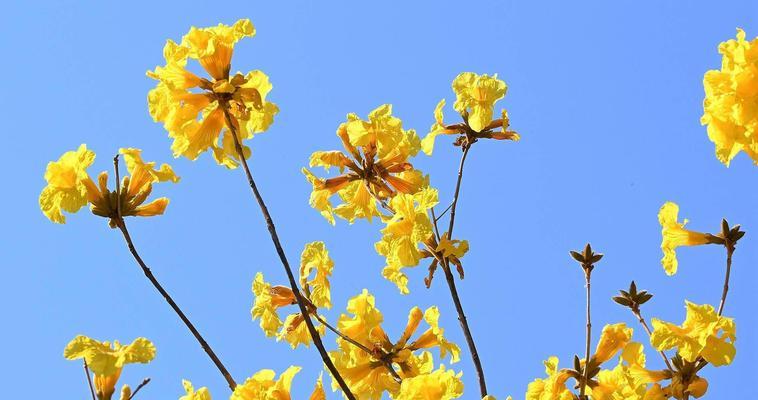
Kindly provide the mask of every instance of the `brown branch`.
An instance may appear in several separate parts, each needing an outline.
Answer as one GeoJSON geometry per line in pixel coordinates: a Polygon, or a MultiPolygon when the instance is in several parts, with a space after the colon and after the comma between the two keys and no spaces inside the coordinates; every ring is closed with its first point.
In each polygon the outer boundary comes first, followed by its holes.
{"type": "MultiPolygon", "coordinates": [[[[481,397],[487,396],[487,391],[484,373],[475,343],[466,318],[456,286],[454,277],[450,268],[449,260],[445,259],[441,266],[445,274],[446,280],[458,315],[458,319],[467,342],[477,374],[481,397]]],[[[453,201],[450,208],[450,219],[447,237],[452,240],[452,235],[455,222],[456,210],[461,187],[464,165],[466,159],[470,148],[470,144],[464,144],[463,151],[459,166],[456,185],[454,193],[453,201]]]]}
{"type": "Polygon", "coordinates": [[[718,310],[718,315],[721,316],[723,312],[727,295],[729,290],[729,285],[731,270],[732,260],[732,256],[734,252],[735,248],[733,243],[727,241],[726,246],[727,252],[726,267],[725,278],[721,297],[720,304],[718,310]]]}
{"type": "Polygon", "coordinates": [[[311,319],[304,300],[301,294],[296,280],[281,244],[272,218],[252,176],[248,165],[239,139],[237,133],[237,129],[234,124],[228,109],[228,104],[221,104],[227,126],[233,138],[237,154],[245,172],[250,187],[263,215],[274,246],[287,275],[290,285],[302,314],[307,327],[315,346],[318,350],[324,363],[334,378],[338,383],[346,397],[350,400],[356,400],[354,396],[330,358],[311,319]]]}
{"type": "Polygon", "coordinates": [[[581,383],[579,398],[582,399],[586,399],[585,393],[588,381],[589,381],[591,341],[591,268],[584,268],[585,273],[586,293],[586,347],[583,379],[581,383]]]}
{"type": "MultiPolygon", "coordinates": [[[[639,321],[649,336],[652,336],[652,330],[648,325],[646,321],[639,310],[632,310],[633,314],[637,317],[639,321]]],[[[659,351],[668,369],[673,372],[674,370],[671,364],[669,359],[664,351],[659,351]]]]}
{"type": "MultiPolygon", "coordinates": [[[[120,213],[120,206],[119,208],[119,215],[116,216],[116,224],[122,233],[128,248],[133,257],[141,268],[144,274],[152,284],[183,322],[200,344],[202,348],[211,359],[217,368],[221,373],[227,382],[229,387],[233,391],[237,385],[229,372],[203,337],[168,293],[157,280],[149,268],[142,259],[135,247],[124,220],[120,213]]],[[[114,160],[116,175],[118,179],[118,155],[114,160]]],[[[117,197],[120,192],[120,184],[117,179],[116,187],[117,197]]]]}
{"type": "Polygon", "coordinates": [[[90,375],[89,369],[85,358],[83,365],[84,363],[84,369],[92,399],[92,400],[96,400],[96,397],[92,382],[90,375]]]}
{"type": "Polygon", "coordinates": [[[140,390],[148,384],[151,380],[150,378],[145,378],[137,387],[135,390],[130,396],[128,400],[129,400],[133,399],[140,390]]]}

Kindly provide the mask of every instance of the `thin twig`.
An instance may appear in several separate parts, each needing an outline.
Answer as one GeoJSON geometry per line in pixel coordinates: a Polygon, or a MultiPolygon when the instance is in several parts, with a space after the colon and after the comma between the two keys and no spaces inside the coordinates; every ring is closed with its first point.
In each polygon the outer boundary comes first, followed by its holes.
{"type": "Polygon", "coordinates": [[[134,391],[130,396],[128,400],[129,400],[133,399],[140,390],[148,384],[151,380],[150,378],[145,378],[137,387],[134,391]]]}
{"type": "Polygon", "coordinates": [[[732,260],[732,256],[734,252],[735,248],[733,244],[727,241],[726,246],[727,252],[726,267],[725,278],[719,307],[718,312],[718,316],[721,316],[723,312],[727,295],[729,290],[729,285],[731,270],[732,260]]]}
{"type": "MultiPolygon", "coordinates": [[[[652,330],[648,325],[646,321],[639,311],[632,310],[633,314],[637,317],[639,321],[649,336],[652,336],[652,330]]],[[[673,372],[674,370],[672,366],[668,357],[664,351],[659,351],[668,369],[673,372]]]]}
{"type": "MultiPolygon", "coordinates": [[[[731,272],[732,257],[735,249],[734,243],[727,241],[725,245],[727,251],[726,266],[725,278],[718,312],[718,316],[722,316],[725,305],[726,298],[729,290],[729,284],[731,272]]],[[[698,372],[704,368],[708,363],[706,360],[701,358],[699,365],[696,368],[696,372],[698,372]]]]}
{"type": "MultiPolygon", "coordinates": [[[[330,324],[327,321],[317,314],[314,314],[315,318],[321,323],[334,333],[344,340],[362,350],[371,356],[375,355],[372,350],[350,337],[346,335],[330,324]]],[[[391,362],[384,360],[383,363],[387,369],[399,383],[403,379],[400,377],[392,366],[391,362]]]]}
{"type": "Polygon", "coordinates": [[[92,382],[90,375],[89,369],[85,358],[84,363],[84,369],[92,399],[92,400],[96,400],[95,390],[94,390],[92,382]]]}
{"type": "Polygon", "coordinates": [[[252,176],[248,165],[237,133],[237,129],[234,124],[228,109],[228,104],[222,104],[222,107],[227,127],[233,138],[237,154],[245,172],[250,187],[263,215],[274,246],[287,275],[290,285],[302,314],[308,330],[315,346],[318,350],[324,363],[334,378],[338,383],[346,397],[350,400],[355,400],[355,397],[350,390],[329,356],[311,319],[304,300],[301,294],[296,280],[281,244],[272,218],[252,176]]]}
{"type": "MultiPolygon", "coordinates": [[[[456,286],[454,277],[450,268],[449,260],[445,259],[441,266],[445,274],[446,280],[457,311],[459,321],[468,345],[477,374],[481,397],[487,396],[487,391],[484,373],[475,343],[464,312],[456,286]]],[[[464,166],[467,155],[470,149],[470,144],[464,144],[463,153],[460,161],[453,201],[450,208],[450,219],[447,237],[451,240],[455,222],[456,210],[461,187],[464,166]]]]}
{"type": "Polygon", "coordinates": [[[452,208],[453,204],[452,202],[439,216],[433,218],[436,223],[440,219],[452,208]]]}
{"type": "MultiPolygon", "coordinates": [[[[224,365],[207,342],[168,293],[157,280],[149,268],[142,259],[135,247],[126,225],[125,221],[120,214],[120,207],[116,219],[116,224],[122,233],[128,248],[133,257],[141,268],[144,274],[156,289],[188,328],[221,373],[227,382],[232,391],[236,388],[236,383],[224,365]]],[[[114,160],[116,176],[118,177],[118,159],[117,156],[114,160]]],[[[116,188],[117,196],[120,192],[119,183],[117,179],[116,188]]]]}
{"type": "Polygon", "coordinates": [[[579,398],[582,399],[586,399],[585,394],[587,383],[589,380],[591,340],[591,271],[589,268],[585,268],[586,298],[586,346],[584,372],[584,378],[581,383],[579,398]]]}
{"type": "Polygon", "coordinates": [[[436,236],[437,241],[439,242],[441,238],[439,231],[438,225],[437,223],[439,219],[435,215],[435,211],[433,206],[430,210],[431,212],[433,224],[434,232],[436,236]]]}

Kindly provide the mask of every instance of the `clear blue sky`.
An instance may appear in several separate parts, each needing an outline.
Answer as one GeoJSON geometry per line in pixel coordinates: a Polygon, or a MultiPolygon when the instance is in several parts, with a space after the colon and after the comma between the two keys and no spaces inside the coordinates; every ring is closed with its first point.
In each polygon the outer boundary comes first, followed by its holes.
{"type": "MultiPolygon", "coordinates": [[[[721,64],[716,45],[744,27],[750,39],[758,34],[758,4],[738,0],[727,6],[693,1],[684,6],[668,2],[468,2],[465,8],[458,2],[303,2],[296,6],[273,2],[183,2],[179,6],[157,1],[122,6],[104,2],[6,3],[0,16],[5,154],[0,160],[4,190],[0,202],[4,215],[0,236],[3,258],[2,316],[4,397],[87,397],[80,364],[62,359],[63,346],[77,334],[129,340],[142,335],[154,341],[159,351],[153,364],[126,368],[121,381],[135,384],[148,375],[153,380],[140,399],[179,398],[182,377],[210,387],[217,398],[227,398],[225,383],[173,313],[149,285],[129,255],[118,232],[85,211],[70,217],[67,226],[52,225],[36,206],[46,163],[83,142],[99,153],[93,173],[110,168],[110,156],[120,147],[142,147],[146,158],[171,162],[183,181],[155,188],[173,199],[165,217],[130,221],[132,234],[145,259],[212,344],[239,381],[264,367],[282,371],[292,363],[305,367],[296,379],[295,399],[305,397],[319,373],[320,361],[313,349],[290,350],[287,344],[269,341],[249,318],[251,278],[260,270],[273,282],[285,278],[240,170],[226,171],[206,156],[195,162],[172,160],[166,132],[147,115],[146,92],[155,84],[143,74],[160,63],[165,39],[179,39],[191,25],[208,26],[250,17],[259,33],[236,49],[233,70],[263,69],[275,84],[271,97],[282,110],[271,130],[253,140],[252,168],[277,223],[290,260],[296,260],[305,242],[324,239],[335,261],[333,321],[350,297],[367,288],[374,293],[392,334],[398,335],[412,306],[440,305],[449,337],[464,346],[446,287],[438,279],[430,291],[423,288],[424,267],[411,272],[411,295],[403,297],[379,274],[384,261],[373,250],[380,226],[365,223],[329,225],[307,204],[309,188],[299,170],[313,150],[338,148],[334,130],[349,111],[365,114],[381,103],[391,102],[406,126],[425,134],[438,99],[454,99],[449,83],[460,72],[498,73],[510,86],[504,104],[523,139],[518,143],[485,142],[476,145],[468,160],[456,233],[472,242],[465,260],[467,275],[459,287],[494,395],[521,398],[530,380],[543,375],[542,359],[557,354],[565,364],[584,347],[583,276],[567,253],[588,241],[606,256],[594,273],[594,326],[623,321],[634,327],[636,340],[647,340],[632,316],[609,299],[632,279],[656,295],[643,312],[679,323],[684,319],[684,300],[718,303],[723,275],[724,251],[716,246],[680,250],[680,273],[670,279],[660,265],[658,209],[665,200],[676,200],[694,229],[716,231],[723,216],[748,231],[735,255],[732,291],[725,311],[738,322],[737,358],[731,367],[705,370],[712,399],[758,396],[753,380],[758,354],[758,270],[757,168],[742,154],[727,169],[718,162],[701,124],[702,73],[721,64]]],[[[416,161],[449,200],[458,154],[442,137],[433,157],[416,161]]],[[[474,372],[467,353],[459,364],[471,399],[476,392],[474,372]]],[[[659,359],[649,352],[650,365],[660,366],[659,359]]]]}

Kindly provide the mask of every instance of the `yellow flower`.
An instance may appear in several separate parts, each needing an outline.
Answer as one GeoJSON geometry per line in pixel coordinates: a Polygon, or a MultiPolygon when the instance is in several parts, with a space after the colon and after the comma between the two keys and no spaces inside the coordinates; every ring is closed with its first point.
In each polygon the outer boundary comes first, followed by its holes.
{"type": "MultiPolygon", "coordinates": [[[[443,115],[443,109],[445,105],[445,99],[441,100],[437,105],[434,112],[435,120],[428,135],[421,141],[422,150],[428,155],[432,155],[435,139],[439,134],[450,135],[463,135],[467,141],[469,145],[478,139],[489,139],[518,141],[520,137],[516,132],[509,130],[510,124],[506,109],[502,110],[500,119],[493,120],[495,102],[503,98],[507,89],[507,85],[495,75],[491,77],[485,74],[479,75],[469,72],[465,72],[458,75],[453,82],[452,87],[456,94],[454,108],[463,118],[464,122],[451,125],[445,125],[443,115]]],[[[459,138],[455,145],[461,145],[461,138],[459,138]]]]}
{"type": "Polygon", "coordinates": [[[301,367],[291,366],[284,372],[280,376],[278,380],[274,380],[276,373],[272,370],[261,370],[248,379],[242,384],[238,385],[231,396],[229,400],[291,400],[290,390],[293,378],[300,371],[301,367]]]}
{"type": "Polygon", "coordinates": [[[120,400],[130,400],[132,396],[132,392],[130,387],[126,384],[122,386],[120,397],[120,400]]]}
{"type": "Polygon", "coordinates": [[[718,50],[723,56],[721,69],[707,71],[703,81],[705,90],[704,113],[701,119],[701,124],[706,125],[709,138],[715,145],[717,159],[727,166],[734,157],[742,150],[758,165],[758,73],[758,38],[747,42],[745,32],[741,29],[737,29],[737,40],[732,39],[721,43],[718,50]]]}
{"type": "Polygon", "coordinates": [[[326,395],[323,386],[323,374],[324,373],[320,374],[313,391],[310,397],[309,396],[309,400],[326,400],[326,395]]]}
{"type": "Polygon", "coordinates": [[[437,204],[437,190],[432,188],[425,188],[414,195],[406,194],[399,194],[390,201],[390,206],[395,214],[387,221],[386,226],[382,231],[383,236],[381,240],[375,244],[376,251],[385,257],[387,263],[382,272],[383,276],[395,284],[404,295],[408,293],[408,277],[401,270],[406,267],[416,266],[424,255],[418,247],[428,241],[433,236],[433,227],[427,211],[437,204]]]}
{"type": "Polygon", "coordinates": [[[622,349],[627,346],[628,343],[631,339],[633,331],[631,328],[627,328],[625,323],[616,323],[618,324],[607,325],[603,328],[600,339],[597,345],[593,358],[597,364],[601,364],[611,359],[622,349]]]}
{"type": "Polygon", "coordinates": [[[384,361],[386,360],[403,380],[422,375],[431,373],[433,366],[432,356],[428,351],[416,352],[423,349],[439,348],[441,359],[450,354],[451,363],[458,361],[460,350],[456,345],[447,341],[444,336],[444,331],[438,325],[439,312],[435,307],[431,307],[424,313],[416,306],[410,311],[406,327],[398,340],[393,343],[381,326],[383,317],[380,311],[376,309],[374,297],[364,290],[361,294],[352,298],[348,303],[347,310],[352,316],[341,314],[338,323],[338,330],[370,350],[368,352],[341,338],[336,339],[340,349],[330,354],[341,374],[355,395],[362,399],[379,399],[386,390],[393,397],[399,394],[400,385],[393,377],[384,361]],[[430,327],[415,340],[411,341],[423,318],[430,327]]]}
{"type": "Polygon", "coordinates": [[[334,261],[330,258],[324,242],[318,242],[307,243],[301,255],[300,274],[300,284],[304,289],[308,297],[315,306],[330,309],[332,305],[331,302],[329,277],[332,273],[334,265],[334,261]],[[308,279],[313,271],[315,271],[315,275],[312,279],[308,279]]]}
{"type": "Polygon", "coordinates": [[[115,390],[115,386],[119,378],[124,365],[134,363],[149,363],[155,356],[155,347],[150,341],[144,338],[138,338],[128,345],[121,345],[118,341],[110,342],[100,342],[85,336],[79,335],[69,342],[64,351],[64,357],[69,360],[84,359],[93,375],[96,392],[99,400],[110,400],[115,390]]]}
{"type": "MultiPolygon", "coordinates": [[[[645,364],[645,356],[642,344],[634,342],[629,342],[624,347],[618,363],[612,370],[602,370],[597,373],[596,384],[591,384],[589,390],[593,400],[649,400],[653,398],[662,400],[666,397],[651,397],[648,390],[648,381],[634,374],[634,370],[644,368],[645,364]]],[[[612,336],[619,336],[619,330],[615,329],[616,331],[612,336]]],[[[615,342],[620,344],[623,339],[615,342]]],[[[625,337],[625,332],[620,334],[625,337]]]]}
{"type": "Polygon", "coordinates": [[[559,358],[553,356],[544,362],[547,378],[543,379],[537,379],[529,383],[525,397],[526,400],[574,400],[574,396],[566,386],[566,383],[570,376],[568,372],[558,369],[559,358]]]}
{"type": "MultiPolygon", "coordinates": [[[[268,337],[276,336],[277,341],[286,340],[293,349],[302,344],[309,346],[312,340],[303,316],[300,312],[288,315],[283,323],[278,314],[278,308],[297,304],[296,297],[290,288],[283,286],[273,286],[269,283],[264,281],[263,275],[259,271],[256,275],[252,288],[255,298],[251,313],[253,320],[260,319],[260,327],[268,337]]],[[[307,301],[306,307],[311,314],[315,314],[318,307],[331,307],[328,277],[331,273],[333,265],[323,242],[313,242],[306,245],[301,260],[300,279],[305,291],[302,295],[307,301]],[[314,279],[308,280],[310,274],[315,269],[316,275],[314,279]]],[[[322,336],[325,332],[325,328],[322,324],[315,328],[322,336]]]]}
{"type": "Polygon", "coordinates": [[[65,217],[62,213],[63,210],[73,214],[86,205],[90,199],[89,188],[94,185],[86,170],[94,162],[95,154],[83,144],[75,151],[70,151],[63,154],[58,161],[48,163],[45,174],[47,185],[40,194],[39,201],[42,212],[52,221],[58,223],[65,223],[65,217]]]}
{"type": "Polygon", "coordinates": [[[349,114],[346,122],[340,125],[336,133],[346,151],[316,151],[310,157],[310,167],[323,167],[327,172],[332,167],[339,168],[340,175],[324,179],[317,177],[303,167],[303,172],[313,189],[310,199],[310,205],[321,213],[330,223],[334,224],[334,214],[352,223],[356,218],[364,218],[370,221],[375,216],[382,216],[378,209],[377,202],[385,202],[399,193],[412,194],[428,184],[428,180],[420,171],[416,170],[408,160],[420,151],[420,141],[414,130],[404,130],[400,119],[392,115],[392,106],[387,103],[370,112],[368,122],[353,114],[349,114]],[[336,193],[343,202],[335,208],[330,201],[330,197],[336,193]]]}
{"type": "Polygon", "coordinates": [[[118,150],[124,157],[130,176],[125,176],[120,186],[120,200],[114,192],[107,187],[108,173],[102,172],[98,177],[97,186],[87,173],[87,169],[94,161],[96,155],[83,144],[76,151],[66,152],[58,161],[49,163],[45,175],[48,184],[42,191],[39,201],[43,213],[54,222],[65,223],[65,218],[61,212],[63,210],[74,213],[90,202],[92,214],[110,219],[111,226],[115,228],[118,215],[118,202],[121,207],[121,216],[153,216],[163,214],[169,202],[168,198],[163,197],[144,204],[151,192],[153,183],[165,181],[179,182],[179,178],[167,164],[163,164],[159,169],[155,169],[155,162],[145,163],[141,157],[141,150],[131,148],[118,150]]]}
{"type": "Polygon", "coordinates": [[[394,397],[395,400],[449,400],[459,398],[463,393],[464,386],[461,379],[462,373],[455,374],[452,370],[445,370],[444,366],[440,366],[440,368],[431,373],[409,378],[402,381],[398,396],[394,397]]]}
{"type": "Polygon", "coordinates": [[[717,315],[712,305],[697,305],[687,301],[686,306],[687,314],[684,323],[679,326],[653,318],[652,322],[654,330],[650,343],[658,350],[663,351],[676,348],[679,355],[686,361],[693,362],[700,357],[717,367],[730,364],[733,360],[736,352],[734,344],[735,340],[736,327],[733,319],[717,315]]]}
{"type": "Polygon", "coordinates": [[[658,216],[659,222],[662,228],[662,238],[661,249],[663,250],[664,256],[661,261],[665,270],[668,275],[673,275],[677,272],[678,264],[676,256],[675,249],[680,246],[690,246],[707,244],[712,242],[710,234],[683,229],[688,220],[686,218],[682,223],[678,222],[678,215],[679,209],[678,205],[672,202],[666,202],[660,209],[658,216]]]}
{"type": "Polygon", "coordinates": [[[183,380],[182,383],[186,393],[186,395],[179,398],[179,400],[211,400],[211,396],[209,391],[207,387],[203,387],[195,391],[195,390],[191,382],[187,380],[183,380]]]}
{"type": "MultiPolygon", "coordinates": [[[[201,153],[211,150],[216,162],[229,168],[236,168],[239,160],[235,145],[225,114],[229,113],[229,119],[239,135],[238,140],[241,144],[243,140],[252,138],[253,134],[265,131],[271,124],[279,107],[265,99],[272,87],[267,76],[261,71],[251,71],[246,74],[238,73],[230,77],[232,55],[235,44],[244,37],[252,37],[256,32],[249,19],[241,19],[231,26],[220,24],[216,27],[202,28],[192,27],[179,44],[169,39],[164,48],[165,66],[147,72],[148,76],[159,81],[156,87],[148,93],[148,102],[150,114],[156,122],[162,122],[173,140],[172,149],[175,157],[184,156],[194,161],[201,153]],[[186,69],[187,59],[195,59],[209,75],[210,79],[200,77],[186,69]]],[[[250,154],[250,149],[243,145],[243,153],[247,159],[250,154]]]]}

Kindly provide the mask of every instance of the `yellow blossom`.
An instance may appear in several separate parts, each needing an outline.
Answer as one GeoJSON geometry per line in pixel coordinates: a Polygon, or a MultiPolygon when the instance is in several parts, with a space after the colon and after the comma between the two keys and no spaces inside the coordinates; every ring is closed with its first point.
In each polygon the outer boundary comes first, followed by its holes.
{"type": "Polygon", "coordinates": [[[322,167],[328,172],[333,166],[339,170],[339,175],[329,178],[319,178],[303,167],[303,172],[313,188],[310,199],[310,205],[321,213],[330,223],[334,224],[334,214],[352,223],[355,219],[364,218],[370,221],[374,216],[382,216],[378,207],[399,193],[413,194],[428,184],[428,179],[410,163],[409,159],[417,154],[420,149],[420,141],[414,130],[404,130],[400,119],[392,115],[392,105],[384,104],[371,112],[367,121],[362,119],[355,114],[349,114],[346,122],[339,126],[337,132],[345,151],[318,151],[311,154],[309,167],[322,167]],[[334,208],[330,199],[336,193],[343,202],[334,208]]]}
{"type": "Polygon", "coordinates": [[[678,215],[679,209],[678,205],[672,202],[666,202],[660,209],[658,216],[659,222],[662,228],[662,238],[661,249],[663,250],[664,256],[661,261],[665,270],[668,275],[673,275],[677,272],[678,266],[675,249],[680,246],[690,246],[707,244],[711,242],[709,234],[688,230],[683,227],[689,221],[685,219],[682,223],[678,222],[678,215]]]}
{"type": "MultiPolygon", "coordinates": [[[[241,19],[231,26],[220,24],[214,27],[204,28],[192,27],[179,44],[169,39],[164,48],[165,65],[147,73],[150,77],[160,82],[148,93],[148,102],[150,114],[156,122],[162,122],[173,140],[172,149],[175,157],[184,156],[194,161],[201,153],[211,150],[217,163],[233,169],[237,166],[239,159],[231,129],[236,129],[240,145],[243,140],[252,138],[253,134],[265,131],[271,124],[279,107],[265,99],[272,87],[267,76],[258,70],[243,74],[239,72],[231,76],[231,60],[235,44],[242,38],[254,36],[255,30],[249,19],[241,19]],[[207,78],[200,77],[189,71],[186,64],[189,59],[195,59],[211,77],[207,78]]],[[[250,149],[243,145],[243,156],[249,157],[250,149]]]]}
{"type": "Polygon", "coordinates": [[[87,172],[87,168],[94,162],[95,153],[82,144],[77,151],[66,152],[58,161],[49,163],[45,175],[48,184],[42,191],[39,201],[43,213],[54,222],[65,223],[65,218],[61,212],[63,210],[73,213],[88,203],[93,214],[110,219],[111,226],[115,228],[119,213],[120,202],[120,216],[153,216],[163,214],[169,202],[168,198],[162,197],[145,204],[146,200],[152,192],[153,183],[167,181],[178,182],[179,178],[167,164],[162,164],[159,169],[155,169],[156,162],[144,162],[141,157],[141,150],[132,148],[118,150],[124,157],[130,176],[125,176],[120,185],[120,199],[115,191],[108,188],[108,173],[102,172],[98,177],[98,185],[93,181],[87,172]]]}
{"type": "Polygon", "coordinates": [[[736,337],[736,327],[733,319],[717,315],[712,305],[699,305],[686,301],[687,316],[681,327],[658,319],[651,319],[654,330],[650,343],[658,350],[663,351],[676,348],[679,355],[686,361],[693,362],[700,357],[717,367],[730,364],[733,360],[736,352],[734,344],[736,337]]]}
{"type": "Polygon", "coordinates": [[[394,215],[387,221],[386,226],[382,231],[383,236],[381,240],[375,244],[375,250],[386,258],[386,265],[381,274],[396,285],[404,295],[408,293],[408,278],[401,270],[406,267],[416,266],[424,255],[418,247],[431,238],[433,234],[433,227],[427,211],[438,203],[436,189],[426,188],[414,195],[406,194],[400,194],[391,199],[390,206],[394,211],[394,215]]]}
{"type": "Polygon", "coordinates": [[[334,261],[330,258],[324,242],[320,242],[307,243],[301,255],[300,274],[300,284],[306,292],[313,305],[317,307],[331,308],[331,302],[329,276],[331,276],[334,265],[334,261]],[[309,279],[313,271],[315,271],[315,275],[313,279],[309,279]]]}
{"type": "Polygon", "coordinates": [[[119,378],[124,365],[134,363],[149,363],[155,356],[155,347],[150,341],[144,338],[138,338],[128,345],[121,345],[118,341],[110,342],[100,342],[80,334],[69,343],[64,350],[64,357],[69,360],[84,359],[94,376],[94,383],[97,394],[99,400],[110,400],[115,390],[115,386],[119,378]]]}
{"type": "Polygon", "coordinates": [[[130,387],[128,385],[124,384],[122,387],[120,396],[120,400],[130,400],[132,396],[132,392],[130,387]]]}
{"type": "Polygon", "coordinates": [[[709,138],[715,145],[717,158],[726,166],[742,150],[758,165],[758,73],[758,38],[747,42],[745,32],[741,29],[737,29],[737,40],[732,39],[720,44],[718,50],[723,56],[721,70],[709,70],[704,77],[705,98],[703,103],[704,113],[700,122],[706,126],[709,138]]]}
{"type": "Polygon", "coordinates": [[[445,339],[444,332],[438,325],[439,312],[435,307],[431,307],[424,313],[416,306],[410,311],[407,324],[399,339],[393,343],[383,329],[381,325],[383,317],[380,311],[376,309],[374,297],[364,290],[361,294],[352,298],[348,303],[347,310],[352,316],[341,314],[338,323],[338,330],[366,348],[360,348],[342,338],[338,338],[339,350],[330,353],[339,371],[357,398],[374,400],[380,398],[385,391],[394,397],[399,394],[400,386],[388,369],[387,362],[403,380],[430,373],[434,367],[431,354],[427,351],[417,351],[437,347],[442,358],[450,354],[451,362],[458,361],[460,349],[445,339]],[[411,340],[423,319],[430,327],[415,340],[411,340]]]}
{"type": "Polygon", "coordinates": [[[229,400],[291,400],[290,390],[293,378],[300,371],[300,367],[291,366],[284,372],[280,375],[279,379],[274,380],[276,373],[272,370],[262,370],[247,379],[244,383],[237,385],[229,400]]]}
{"type": "MultiPolygon", "coordinates": [[[[281,286],[273,286],[264,280],[263,275],[259,271],[256,275],[252,288],[255,298],[251,313],[253,320],[260,319],[260,325],[267,337],[276,336],[277,341],[286,340],[293,349],[302,344],[309,347],[312,339],[303,315],[299,312],[287,316],[283,323],[278,314],[279,308],[297,304],[296,298],[293,292],[289,287],[281,286]]],[[[323,307],[327,303],[330,307],[329,284],[327,278],[331,273],[333,264],[322,241],[306,244],[301,261],[300,278],[306,292],[301,295],[307,300],[306,307],[311,314],[315,314],[318,307],[323,307]],[[312,280],[308,280],[310,272],[316,268],[316,277],[312,280]]],[[[325,333],[325,328],[322,324],[315,327],[321,336],[325,333]]]]}
{"type": "MultiPolygon", "coordinates": [[[[503,98],[507,89],[505,82],[497,78],[496,74],[492,76],[475,74],[470,72],[465,72],[458,75],[454,80],[452,86],[456,94],[454,109],[463,117],[464,123],[448,125],[444,124],[443,109],[446,103],[444,98],[437,105],[434,112],[435,122],[431,127],[429,133],[421,142],[422,150],[428,155],[432,154],[436,136],[441,134],[448,135],[463,135],[470,144],[479,139],[513,140],[518,141],[521,137],[515,132],[509,129],[510,123],[506,109],[502,110],[500,119],[493,120],[495,102],[503,98]]],[[[460,138],[455,145],[461,145],[460,138]]]]}
{"type": "Polygon", "coordinates": [[[606,325],[603,329],[598,343],[593,358],[597,364],[601,364],[609,360],[616,355],[619,351],[623,349],[631,339],[633,331],[623,323],[618,323],[616,324],[606,325]]]}
{"type": "Polygon", "coordinates": [[[207,387],[203,387],[195,391],[195,390],[191,382],[187,380],[183,380],[182,383],[186,393],[186,395],[179,398],[179,400],[212,400],[210,393],[207,387]]]}
{"type": "Polygon", "coordinates": [[[547,378],[534,380],[533,382],[529,383],[525,397],[526,400],[574,400],[574,396],[566,386],[566,383],[570,376],[568,372],[558,369],[559,358],[553,356],[544,362],[547,378]]]}
{"type": "Polygon", "coordinates": [[[48,163],[45,174],[47,185],[40,194],[39,203],[43,213],[52,221],[58,223],[65,223],[65,217],[61,211],[75,213],[89,202],[88,188],[94,185],[86,170],[94,161],[96,155],[83,144],[75,151],[70,151],[63,154],[58,161],[48,163]]]}
{"type": "Polygon", "coordinates": [[[449,400],[459,398],[463,393],[464,386],[461,379],[462,373],[455,374],[452,370],[445,370],[444,366],[440,366],[440,368],[428,374],[420,375],[403,380],[400,387],[399,394],[393,399],[398,400],[449,400]]]}
{"type": "MultiPolygon", "coordinates": [[[[633,373],[635,368],[644,368],[645,364],[645,356],[642,344],[634,342],[629,342],[624,347],[618,363],[612,370],[602,370],[597,373],[596,384],[591,384],[589,390],[593,400],[664,400],[666,397],[652,397],[648,390],[648,382],[633,373]]],[[[620,333],[620,330],[614,329],[616,332],[612,336],[618,337],[618,335],[625,336],[625,333],[620,333]]],[[[619,340],[613,340],[617,343],[624,342],[624,336],[619,340]]]]}
{"type": "Polygon", "coordinates": [[[309,400],[326,400],[326,395],[323,386],[323,374],[320,374],[313,391],[310,397],[309,396],[309,400]]]}

